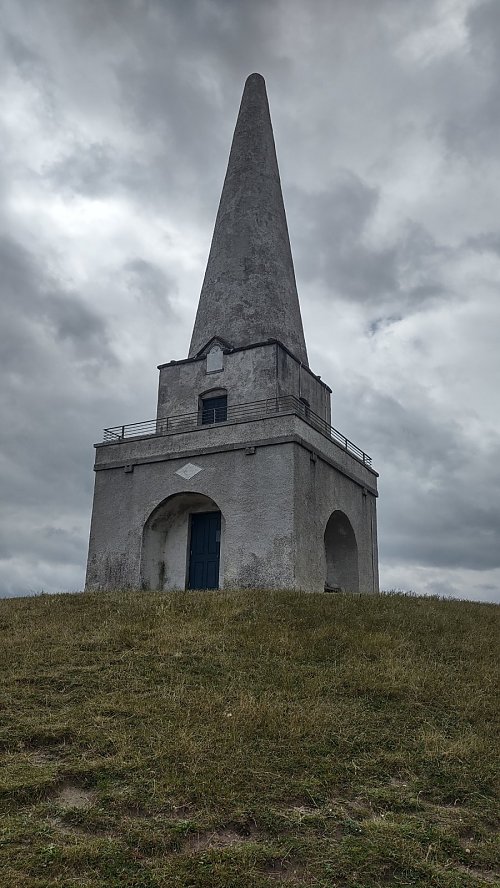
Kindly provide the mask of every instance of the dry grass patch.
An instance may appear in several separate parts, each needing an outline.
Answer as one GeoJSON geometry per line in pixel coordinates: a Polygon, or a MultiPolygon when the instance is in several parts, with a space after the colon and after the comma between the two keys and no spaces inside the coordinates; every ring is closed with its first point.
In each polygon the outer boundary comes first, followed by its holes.
{"type": "Polygon", "coordinates": [[[0,602],[4,638],[0,674],[4,704],[0,726],[1,888],[261,888],[278,883],[326,888],[379,888],[386,885],[417,888],[466,888],[491,885],[498,868],[498,801],[496,793],[498,706],[496,694],[499,609],[492,605],[390,596],[334,596],[260,591],[168,594],[123,592],[96,595],[54,596],[0,602]]]}
{"type": "Polygon", "coordinates": [[[208,830],[197,832],[188,838],[184,846],[187,851],[193,853],[198,853],[215,848],[225,848],[251,841],[256,841],[255,833],[238,831],[230,827],[220,829],[208,830]]]}
{"type": "Polygon", "coordinates": [[[304,865],[293,860],[293,859],[276,859],[268,864],[265,870],[266,876],[275,882],[279,882],[291,885],[298,885],[309,886],[313,884],[304,865]]]}

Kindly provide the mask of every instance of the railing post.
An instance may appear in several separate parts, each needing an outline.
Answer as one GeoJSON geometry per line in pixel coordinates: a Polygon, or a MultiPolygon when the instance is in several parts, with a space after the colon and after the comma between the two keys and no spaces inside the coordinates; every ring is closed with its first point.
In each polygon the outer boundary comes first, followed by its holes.
{"type": "Polygon", "coordinates": [[[121,430],[121,438],[124,439],[125,435],[125,427],[126,426],[122,425],[121,430]]]}

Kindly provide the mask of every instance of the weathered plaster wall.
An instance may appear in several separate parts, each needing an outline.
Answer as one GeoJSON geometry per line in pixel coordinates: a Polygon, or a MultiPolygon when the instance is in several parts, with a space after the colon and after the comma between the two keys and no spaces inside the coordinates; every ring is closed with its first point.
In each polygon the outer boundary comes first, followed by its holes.
{"type": "Polygon", "coordinates": [[[360,484],[366,486],[376,492],[378,474],[369,466],[363,463],[335,441],[326,437],[299,417],[293,417],[292,423],[295,431],[313,451],[323,454],[326,458],[331,460],[339,470],[349,474],[360,484]]]}
{"type": "MultiPolygon", "coordinates": [[[[225,520],[224,533],[223,582],[228,587],[302,588],[308,591],[323,591],[326,575],[324,533],[329,517],[336,508],[347,515],[355,533],[359,556],[359,586],[362,591],[375,591],[378,587],[376,556],[375,498],[364,485],[368,479],[375,485],[375,475],[319,434],[323,449],[315,447],[295,433],[308,431],[306,423],[294,416],[272,418],[276,443],[256,443],[255,453],[247,453],[244,445],[218,452],[199,452],[194,456],[187,451],[154,456],[151,462],[136,463],[132,472],[123,471],[130,459],[130,447],[135,448],[135,457],[152,441],[167,440],[155,438],[98,448],[98,453],[113,453],[112,468],[104,468],[102,461],[96,475],[96,490],[89,555],[88,585],[102,587],[142,585],[141,567],[143,528],[154,509],[170,495],[192,491],[210,497],[220,509],[225,520]],[[328,451],[339,452],[352,471],[353,479],[330,465],[328,451]],[[180,478],[176,473],[188,461],[203,469],[190,482],[180,478]],[[115,458],[121,450],[125,457],[121,463],[115,458]]],[[[177,587],[184,584],[187,537],[187,518],[177,521],[175,536],[166,543],[171,572],[165,574],[165,588],[177,587]]],[[[213,427],[206,432],[212,434],[223,431],[213,427]]],[[[268,420],[259,423],[260,433],[268,420]]]]}
{"type": "Polygon", "coordinates": [[[167,365],[160,368],[157,417],[164,417],[197,412],[200,395],[214,388],[226,388],[228,396],[228,405],[234,406],[276,396],[275,347],[270,345],[224,354],[224,367],[222,371],[208,372],[206,358],[190,362],[167,365]]]}
{"type": "Polygon", "coordinates": [[[313,412],[329,423],[330,419],[330,389],[323,384],[303,365],[278,344],[271,343],[223,353],[223,370],[208,371],[206,358],[160,366],[157,417],[161,418],[197,412],[200,396],[213,389],[227,389],[229,406],[241,405],[264,399],[290,395],[305,399],[313,412]]]}
{"type": "MultiPolygon", "coordinates": [[[[254,454],[247,455],[244,449],[197,456],[193,462],[203,470],[188,482],[175,473],[188,461],[184,458],[136,465],[134,471],[126,473],[121,467],[96,472],[96,490],[92,522],[87,580],[87,587],[140,586],[143,527],[154,509],[171,494],[192,491],[210,497],[219,507],[225,520],[224,553],[224,582],[226,586],[244,587],[262,585],[272,588],[293,586],[293,444],[258,448],[254,454]]],[[[178,586],[179,573],[174,574],[178,586]]]]}
{"type": "Polygon", "coordinates": [[[186,432],[125,440],[96,446],[96,469],[106,466],[120,466],[133,465],[140,461],[173,458],[180,453],[196,456],[201,451],[207,452],[224,447],[260,446],[275,441],[299,439],[313,452],[319,453],[332,462],[334,468],[346,473],[361,485],[375,492],[377,473],[356,459],[342,447],[310,426],[300,417],[293,414],[277,415],[243,422],[196,427],[186,432]]]}
{"type": "Polygon", "coordinates": [[[347,517],[353,529],[358,547],[359,571],[359,591],[378,592],[378,566],[376,560],[376,536],[373,530],[373,520],[375,497],[360,484],[352,480],[333,468],[319,456],[314,460],[303,447],[297,447],[295,462],[295,506],[296,570],[295,579],[297,587],[310,591],[323,590],[326,577],[326,564],[324,544],[324,535],[328,520],[335,510],[341,510],[347,517]]]}
{"type": "Polygon", "coordinates": [[[331,419],[330,390],[287,352],[278,346],[277,357],[278,395],[283,396],[291,394],[308,402],[310,409],[330,425],[331,419]]]}
{"type": "Polygon", "coordinates": [[[240,446],[295,433],[292,415],[273,416],[242,422],[195,427],[184,432],[133,439],[126,439],[116,443],[100,444],[96,446],[96,468],[116,463],[122,466],[140,459],[159,458],[166,456],[174,456],[180,453],[206,451],[223,447],[240,446]]]}
{"type": "Polygon", "coordinates": [[[95,473],[94,498],[90,534],[86,581],[86,588],[105,588],[116,589],[140,586],[140,541],[137,535],[137,524],[139,511],[137,501],[137,485],[132,474],[125,474],[122,469],[112,469],[95,473]]]}

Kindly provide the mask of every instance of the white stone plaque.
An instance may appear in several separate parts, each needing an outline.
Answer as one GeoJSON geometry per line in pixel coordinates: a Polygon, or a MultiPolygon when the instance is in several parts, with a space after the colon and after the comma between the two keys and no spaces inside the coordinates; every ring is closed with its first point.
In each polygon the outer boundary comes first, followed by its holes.
{"type": "Polygon", "coordinates": [[[188,463],[180,469],[176,471],[176,474],[186,480],[189,480],[202,471],[202,468],[192,463],[188,463]]]}
{"type": "Polygon", "coordinates": [[[223,370],[224,366],[224,357],[223,352],[219,345],[216,345],[208,352],[206,360],[206,373],[223,370]]]}

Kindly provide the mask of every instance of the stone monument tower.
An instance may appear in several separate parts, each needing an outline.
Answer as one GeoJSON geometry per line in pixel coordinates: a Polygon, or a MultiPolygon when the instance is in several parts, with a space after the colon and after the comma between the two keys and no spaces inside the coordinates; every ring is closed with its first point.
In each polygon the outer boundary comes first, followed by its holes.
{"type": "Polygon", "coordinates": [[[103,442],[96,445],[95,487],[86,584],[88,588],[210,589],[251,587],[376,592],[378,588],[376,517],[377,476],[367,455],[331,426],[330,388],[309,368],[264,78],[253,73],[245,83],[188,357],[160,365],[157,418],[105,430],[103,442]]]}

